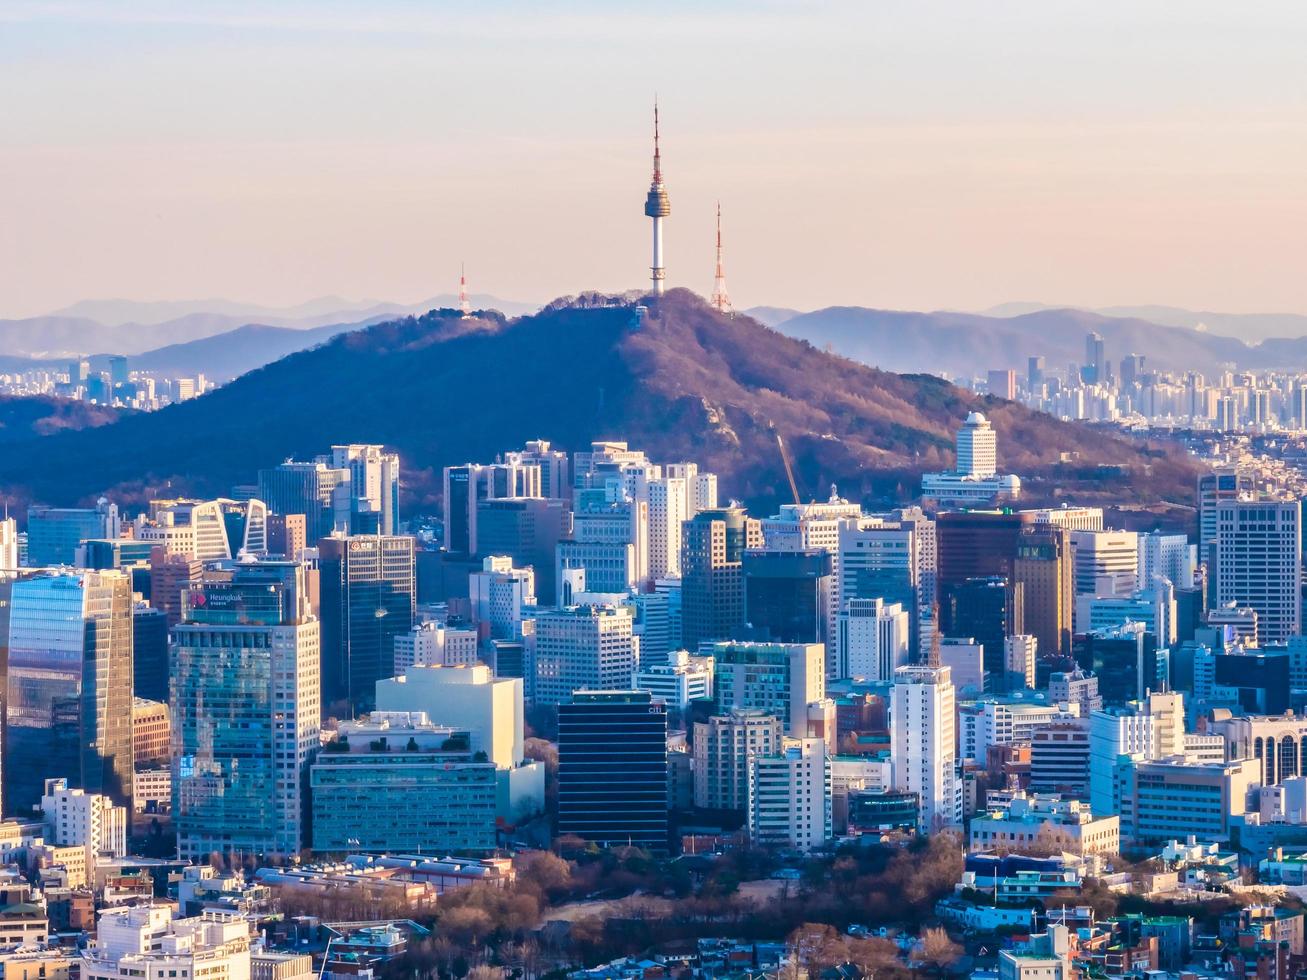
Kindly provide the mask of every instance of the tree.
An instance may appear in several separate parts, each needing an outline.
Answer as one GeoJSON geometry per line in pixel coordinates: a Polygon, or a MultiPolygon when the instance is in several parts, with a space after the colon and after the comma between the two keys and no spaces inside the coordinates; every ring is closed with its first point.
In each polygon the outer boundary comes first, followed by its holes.
{"type": "Polygon", "coordinates": [[[935,927],[924,930],[914,954],[917,959],[934,969],[937,974],[942,974],[945,968],[956,961],[963,953],[962,947],[952,940],[944,928],[935,927]]]}

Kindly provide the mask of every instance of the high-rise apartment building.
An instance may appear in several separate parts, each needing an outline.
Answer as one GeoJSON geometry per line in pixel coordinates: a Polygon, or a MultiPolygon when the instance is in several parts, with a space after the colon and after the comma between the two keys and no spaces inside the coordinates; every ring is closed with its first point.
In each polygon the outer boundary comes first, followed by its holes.
{"type": "Polygon", "coordinates": [[[733,709],[757,709],[775,715],[781,722],[786,733],[795,737],[807,736],[807,705],[825,698],[825,675],[824,652],[821,644],[794,644],[743,642],[718,642],[711,646],[715,672],[714,680],[715,700],[720,711],[725,713],[733,709]]]}
{"type": "Polygon", "coordinates": [[[957,750],[954,689],[949,668],[923,665],[911,665],[898,668],[895,675],[890,710],[894,790],[917,794],[919,801],[919,826],[927,830],[956,825],[961,819],[961,798],[956,777],[957,750]]]}
{"type": "Polygon", "coordinates": [[[664,706],[644,691],[577,691],[558,706],[558,800],[557,831],[559,836],[572,835],[603,845],[632,845],[656,851],[668,850],[667,722],[664,706]]]}
{"type": "Polygon", "coordinates": [[[744,813],[748,811],[749,797],[750,763],[755,756],[773,755],[780,749],[782,737],[781,723],[775,715],[759,710],[742,708],[709,717],[706,722],[696,722],[694,728],[693,798],[696,807],[713,810],[732,810],[744,813]]]}
{"type": "Polygon", "coordinates": [[[781,746],[771,754],[754,754],[749,761],[748,829],[750,840],[755,846],[791,848],[808,853],[832,838],[832,786],[831,759],[825,741],[819,737],[785,738],[781,746]]]}
{"type": "Polygon", "coordinates": [[[542,611],[537,615],[536,624],[532,698],[535,704],[560,704],[577,690],[601,691],[629,689],[638,660],[638,644],[633,633],[633,614],[630,607],[583,605],[542,611]]]}
{"type": "Polygon", "coordinates": [[[684,525],[682,565],[682,624],[683,644],[692,650],[704,642],[730,639],[745,622],[745,607],[743,561],[745,551],[762,547],[761,522],[747,516],[743,508],[736,506],[702,511],[684,525]]]}
{"type": "Polygon", "coordinates": [[[238,563],[230,581],[204,582],[186,592],[181,623],[173,631],[171,702],[174,729],[173,808],[180,857],[195,861],[212,855],[296,855],[305,844],[304,797],[309,763],[318,749],[321,717],[319,624],[313,617],[305,589],[304,568],[297,562],[238,563]]]}
{"type": "Polygon", "coordinates": [[[54,774],[68,778],[70,786],[108,797],[113,803],[130,809],[132,788],[133,601],[130,576],[117,570],[70,574],[41,574],[8,583],[8,659],[3,756],[4,809],[13,813],[27,813],[40,801],[46,778],[54,774]]]}
{"type": "Polygon", "coordinates": [[[682,530],[684,522],[693,515],[686,511],[690,498],[685,479],[680,477],[662,477],[645,481],[643,488],[648,506],[648,574],[652,579],[681,575],[682,530]]]}
{"type": "Polygon", "coordinates": [[[334,535],[319,542],[320,600],[322,627],[322,697],[325,705],[344,699],[357,708],[371,707],[377,681],[394,675],[395,637],[408,634],[413,625],[415,604],[415,562],[414,539],[407,536],[365,535],[334,535]]]}
{"type": "Polygon", "coordinates": [[[1299,499],[1250,499],[1220,500],[1216,507],[1213,579],[1213,606],[1233,603],[1256,610],[1259,641],[1264,644],[1282,643],[1301,632],[1302,505],[1299,499]]]}

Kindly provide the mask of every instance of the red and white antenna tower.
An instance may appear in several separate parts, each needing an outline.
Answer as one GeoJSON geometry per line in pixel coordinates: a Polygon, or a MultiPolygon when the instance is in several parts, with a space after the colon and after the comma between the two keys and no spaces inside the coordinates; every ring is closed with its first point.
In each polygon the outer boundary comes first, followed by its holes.
{"type": "Polygon", "coordinates": [[[716,220],[716,261],[714,287],[710,299],[710,304],[722,314],[730,314],[733,310],[727,289],[725,277],[721,228],[721,207],[718,201],[716,220]]]}
{"type": "Polygon", "coordinates": [[[471,305],[466,286],[465,263],[460,263],[459,307],[463,318],[470,318],[471,314],[471,305]]]}

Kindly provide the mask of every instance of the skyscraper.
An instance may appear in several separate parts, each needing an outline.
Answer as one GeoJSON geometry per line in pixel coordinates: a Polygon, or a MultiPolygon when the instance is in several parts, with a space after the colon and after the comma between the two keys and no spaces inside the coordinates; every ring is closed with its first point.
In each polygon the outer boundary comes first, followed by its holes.
{"type": "Polygon", "coordinates": [[[415,601],[415,568],[414,539],[406,536],[366,535],[334,535],[320,541],[320,605],[322,621],[322,702],[329,705],[343,699],[363,711],[372,705],[376,682],[394,675],[394,638],[408,633],[413,624],[415,601]]]}
{"type": "Polygon", "coordinates": [[[747,516],[743,508],[734,506],[702,511],[684,525],[684,542],[682,560],[682,632],[684,645],[691,650],[703,642],[729,639],[745,620],[743,558],[745,550],[758,548],[762,545],[761,522],[747,516]]]}
{"type": "Polygon", "coordinates": [[[575,835],[602,845],[631,845],[663,852],[668,846],[667,720],[664,706],[645,691],[578,691],[559,706],[558,769],[558,835],[575,835]]]}
{"type": "Polygon", "coordinates": [[[474,555],[486,553],[478,539],[479,504],[483,501],[523,498],[539,498],[541,494],[541,464],[517,458],[511,461],[488,464],[472,463],[444,467],[442,502],[446,549],[451,552],[474,555]]]}
{"type": "Polygon", "coordinates": [[[879,598],[852,598],[847,601],[840,614],[838,629],[838,647],[841,657],[836,676],[888,682],[893,680],[897,668],[907,664],[909,658],[911,618],[900,603],[888,603],[879,598]]]}
{"type": "Polygon", "coordinates": [[[324,461],[302,462],[288,460],[275,467],[260,469],[258,476],[259,496],[275,514],[305,514],[308,542],[313,545],[336,530],[347,530],[350,524],[350,469],[328,466],[324,461]]]}
{"type": "Polygon", "coordinates": [[[294,856],[306,844],[303,811],[308,765],[318,748],[321,721],[319,627],[310,610],[302,565],[295,562],[249,562],[236,565],[230,581],[202,583],[186,592],[181,622],[173,631],[171,702],[174,729],[173,806],[180,858],[200,861],[215,852],[224,856],[294,856]]]}
{"type": "Polygon", "coordinates": [[[893,785],[896,790],[915,793],[919,799],[919,826],[928,831],[957,824],[961,819],[961,801],[955,774],[957,754],[954,690],[949,668],[910,664],[896,670],[891,705],[891,757],[893,761],[893,785]]]}
{"type": "Polygon", "coordinates": [[[19,565],[19,554],[17,525],[15,519],[8,517],[0,519],[0,579],[14,578],[19,565]]]}
{"type": "Polygon", "coordinates": [[[828,644],[827,628],[832,573],[832,558],[829,552],[817,548],[801,551],[781,551],[753,550],[744,552],[743,563],[745,602],[745,619],[755,637],[763,640],[791,643],[827,643],[829,658],[834,650],[833,638],[828,644]]]}
{"type": "Polygon", "coordinates": [[[1219,504],[1225,501],[1235,500],[1253,490],[1253,483],[1251,475],[1231,469],[1199,474],[1197,481],[1198,513],[1198,562],[1210,561],[1210,549],[1216,539],[1218,511],[1219,504]]]}
{"type": "Polygon", "coordinates": [[[348,470],[350,477],[350,531],[356,534],[366,533],[392,535],[398,532],[398,494],[400,482],[400,462],[397,454],[386,453],[381,445],[349,444],[332,446],[328,462],[332,468],[348,470]]]}
{"type": "Polygon", "coordinates": [[[133,601],[129,575],[119,571],[45,574],[12,581],[9,613],[6,721],[3,770],[5,810],[24,814],[40,801],[45,779],[53,774],[68,778],[71,786],[104,795],[130,809],[132,788],[133,601]]]}
{"type": "Polygon", "coordinates": [[[536,704],[560,704],[577,690],[605,691],[628,689],[637,663],[637,645],[633,635],[633,613],[630,607],[582,605],[542,611],[536,617],[534,684],[531,696],[536,704]]]}
{"type": "Polygon", "coordinates": [[[1037,639],[1039,651],[1048,658],[1070,653],[1074,607],[1074,591],[1071,534],[1067,529],[1052,524],[1024,528],[1019,536],[1013,566],[1013,585],[1021,591],[1023,620],[1021,632],[1032,635],[1037,639]]]}
{"type": "Polygon", "coordinates": [[[1302,505],[1300,499],[1293,498],[1285,500],[1253,499],[1223,500],[1216,506],[1215,551],[1213,586],[1214,605],[1236,604],[1256,610],[1259,642],[1278,644],[1301,632],[1302,505]]]}

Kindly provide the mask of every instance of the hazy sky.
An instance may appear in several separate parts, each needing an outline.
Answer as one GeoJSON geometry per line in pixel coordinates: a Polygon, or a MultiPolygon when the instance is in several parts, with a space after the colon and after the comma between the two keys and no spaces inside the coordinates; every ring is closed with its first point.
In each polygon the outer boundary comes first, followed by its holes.
{"type": "Polygon", "coordinates": [[[714,200],[724,206],[728,281],[737,305],[977,308],[1016,298],[1078,304],[1163,303],[1226,311],[1307,311],[1307,3],[1280,2],[986,0],[820,3],[600,2],[250,2],[0,0],[0,316],[34,315],[86,297],[180,299],[213,296],[285,305],[323,294],[411,301],[455,289],[462,258],[474,290],[537,301],[586,288],[619,290],[647,283],[650,102],[656,89],[663,105],[665,171],[673,208],[667,227],[668,282],[709,292],[714,200]]]}

